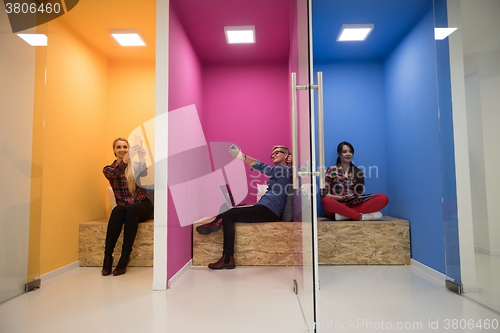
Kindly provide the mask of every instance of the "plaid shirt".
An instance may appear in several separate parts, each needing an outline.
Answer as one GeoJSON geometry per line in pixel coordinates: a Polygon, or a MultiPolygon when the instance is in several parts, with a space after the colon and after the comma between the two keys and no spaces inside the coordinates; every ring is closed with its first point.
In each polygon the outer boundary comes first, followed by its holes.
{"type": "MultiPolygon", "coordinates": [[[[127,184],[127,180],[125,174],[125,168],[128,166],[122,160],[118,165],[116,159],[112,164],[104,167],[103,172],[105,176],[109,181],[114,193],[117,205],[125,206],[142,201],[149,198],[148,197],[144,189],[138,186],[137,185],[133,196],[131,195],[127,184]]],[[[147,175],[147,169],[145,169],[141,172],[140,176],[144,176],[147,175]]]]}
{"type": "Polygon", "coordinates": [[[326,174],[326,185],[324,190],[322,190],[321,195],[323,197],[327,194],[329,194],[341,196],[355,194],[364,194],[364,178],[361,171],[355,167],[350,167],[347,176],[344,175],[344,171],[341,165],[337,165],[327,169],[326,174]],[[353,171],[358,172],[358,181],[357,181],[353,171]]]}

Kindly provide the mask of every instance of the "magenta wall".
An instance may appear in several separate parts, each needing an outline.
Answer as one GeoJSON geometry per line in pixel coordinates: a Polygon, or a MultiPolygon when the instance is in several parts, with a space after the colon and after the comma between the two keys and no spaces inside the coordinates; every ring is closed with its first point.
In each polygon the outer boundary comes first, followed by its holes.
{"type": "MultiPolygon", "coordinates": [[[[289,89],[288,58],[282,62],[259,64],[203,64],[202,88],[203,103],[202,124],[208,142],[231,142],[240,146],[243,152],[266,163],[271,163],[269,156],[274,145],[284,145],[290,148],[291,136],[291,118],[289,108],[289,89]]],[[[256,172],[248,170],[247,175],[249,186],[249,194],[245,201],[250,202],[255,201],[256,190],[255,179],[260,179],[260,184],[267,181],[256,172]]]]}
{"type": "MultiPolygon", "coordinates": [[[[170,31],[169,52],[169,111],[195,104],[201,121],[207,143],[214,142],[232,142],[238,144],[245,153],[266,163],[272,162],[269,157],[273,145],[281,144],[290,147],[291,135],[290,129],[289,92],[289,60],[284,58],[282,62],[273,62],[245,64],[202,63],[181,24],[175,9],[171,7],[169,27],[170,31]]],[[[192,226],[181,227],[170,193],[168,198],[167,275],[168,280],[180,270],[192,257],[192,226]]],[[[265,183],[266,179],[255,172],[248,171],[249,194],[246,201],[255,201],[257,178],[259,183],[265,183]]],[[[169,146],[176,143],[169,142],[169,146]]]]}
{"type": "MultiPolygon", "coordinates": [[[[171,6],[169,26],[170,32],[169,39],[169,111],[192,104],[195,104],[199,112],[202,108],[201,103],[201,64],[186,34],[179,21],[174,9],[171,6]]],[[[181,227],[173,204],[170,192],[168,196],[167,239],[167,281],[184,266],[192,257],[192,226],[181,227]]]]}

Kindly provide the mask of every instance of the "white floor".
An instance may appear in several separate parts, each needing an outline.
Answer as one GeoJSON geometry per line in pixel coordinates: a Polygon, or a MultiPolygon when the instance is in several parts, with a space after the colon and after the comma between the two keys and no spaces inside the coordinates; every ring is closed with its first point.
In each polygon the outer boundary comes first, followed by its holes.
{"type": "Polygon", "coordinates": [[[467,293],[466,296],[488,306],[493,309],[500,312],[500,256],[492,256],[479,252],[475,252],[476,273],[477,281],[479,284],[480,292],[476,293],[467,293]]]}
{"type": "Polygon", "coordinates": [[[319,305],[317,320],[322,332],[332,332],[339,328],[344,328],[339,331],[374,332],[444,332],[448,331],[457,332],[500,332],[500,314],[493,311],[467,298],[455,294],[449,291],[436,280],[410,266],[325,266],[320,268],[321,289],[318,300],[319,305]],[[496,329],[491,328],[487,330],[477,327],[463,330],[457,329],[452,325],[477,324],[486,320],[495,320],[499,324],[496,329]]]}
{"type": "MultiPolygon", "coordinates": [[[[41,289],[20,296],[0,305],[0,333],[18,333],[143,332],[209,333],[242,332],[304,332],[298,324],[302,317],[296,296],[292,291],[293,270],[289,267],[238,267],[233,270],[213,271],[203,267],[192,268],[167,292],[151,291],[152,268],[130,268],[126,275],[101,277],[99,268],[78,268],[43,284],[41,289]]],[[[396,332],[500,332],[500,327],[487,329],[453,329],[453,324],[460,325],[466,320],[469,325],[488,321],[499,326],[500,315],[465,297],[453,294],[419,271],[409,266],[321,266],[320,270],[321,290],[318,294],[318,306],[317,317],[319,332],[396,332]],[[397,329],[399,324],[413,329],[397,329]]]]}

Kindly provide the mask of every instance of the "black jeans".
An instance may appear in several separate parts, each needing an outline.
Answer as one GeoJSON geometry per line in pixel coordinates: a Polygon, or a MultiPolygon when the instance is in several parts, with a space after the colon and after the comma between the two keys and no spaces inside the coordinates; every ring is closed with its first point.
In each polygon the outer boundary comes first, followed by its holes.
{"type": "Polygon", "coordinates": [[[248,223],[255,222],[272,222],[277,221],[279,217],[275,213],[265,206],[257,204],[257,205],[246,207],[236,207],[218,215],[215,220],[222,218],[223,226],[224,243],[223,244],[223,255],[232,256],[234,255],[235,227],[234,222],[244,222],[248,223]]]}
{"type": "Polygon", "coordinates": [[[112,255],[123,226],[124,231],[124,235],[122,249],[122,256],[128,256],[131,254],[138,228],[138,223],[145,221],[151,217],[154,209],[153,203],[148,199],[147,199],[140,202],[126,206],[127,207],[118,205],[112,210],[108,224],[105,245],[105,256],[110,256],[112,255]]]}

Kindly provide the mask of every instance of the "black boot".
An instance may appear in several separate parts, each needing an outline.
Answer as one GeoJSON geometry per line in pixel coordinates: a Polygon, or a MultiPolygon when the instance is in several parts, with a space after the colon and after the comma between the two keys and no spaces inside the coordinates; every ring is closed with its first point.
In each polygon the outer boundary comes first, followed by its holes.
{"type": "Polygon", "coordinates": [[[107,276],[111,274],[112,273],[112,269],[113,259],[112,255],[106,256],[108,255],[105,255],[103,263],[102,274],[102,276],[107,276]]]}
{"type": "Polygon", "coordinates": [[[220,229],[222,225],[222,218],[218,218],[212,222],[198,226],[196,229],[197,232],[201,234],[206,235],[216,231],[220,230],[220,229]]]}
{"type": "Polygon", "coordinates": [[[226,268],[228,269],[232,269],[236,267],[235,263],[234,258],[233,256],[229,256],[223,255],[219,260],[218,262],[209,264],[208,267],[211,269],[222,269],[226,268]]]}
{"type": "Polygon", "coordinates": [[[122,275],[126,273],[127,267],[130,261],[130,255],[126,255],[124,256],[122,255],[115,269],[114,271],[113,269],[113,275],[116,276],[122,275]]]}

